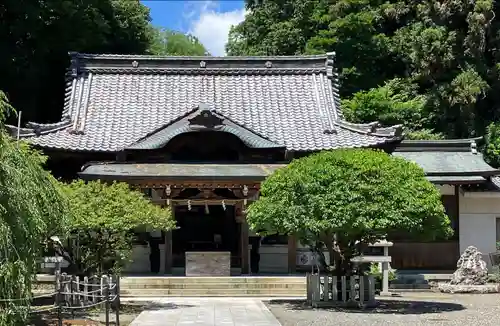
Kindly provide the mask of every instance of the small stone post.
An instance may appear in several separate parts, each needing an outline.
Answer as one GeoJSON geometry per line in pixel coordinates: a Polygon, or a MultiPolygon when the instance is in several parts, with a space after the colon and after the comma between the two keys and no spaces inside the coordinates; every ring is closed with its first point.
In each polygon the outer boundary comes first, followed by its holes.
{"type": "MultiPolygon", "coordinates": [[[[382,290],[380,294],[382,296],[390,296],[391,294],[389,291],[389,279],[390,263],[388,262],[383,262],[382,265],[382,290]]],[[[393,243],[385,240],[379,242],[383,247],[383,252],[385,257],[389,257],[389,247],[393,245],[393,243]]]]}

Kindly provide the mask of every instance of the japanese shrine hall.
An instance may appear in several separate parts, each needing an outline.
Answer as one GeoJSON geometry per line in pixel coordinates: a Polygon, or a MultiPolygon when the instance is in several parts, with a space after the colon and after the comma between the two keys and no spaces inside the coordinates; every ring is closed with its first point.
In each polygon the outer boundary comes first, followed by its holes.
{"type": "Polygon", "coordinates": [[[10,127],[12,134],[42,149],[49,157],[48,166],[56,176],[69,180],[80,177],[86,180],[123,181],[141,189],[158,205],[171,206],[179,228],[170,232],[157,231],[138,238],[134,248],[133,263],[127,268],[130,273],[154,272],[184,275],[186,252],[230,252],[231,274],[249,274],[252,262],[259,273],[292,273],[311,267],[310,252],[292,237],[278,235],[261,239],[247,226],[244,207],[259,197],[259,185],[267,176],[293,159],[323,150],[354,147],[377,148],[414,161],[424,169],[428,177],[442,192],[444,204],[456,230],[454,238],[419,244],[406,239],[395,239],[390,253],[395,268],[453,269],[460,251],[469,245],[476,245],[484,254],[493,251],[500,233],[497,219],[500,215],[498,171],[487,165],[476,147],[476,139],[441,141],[404,141],[401,126],[381,127],[376,123],[358,124],[346,122],[342,116],[334,54],[307,56],[261,57],[170,57],[84,54],[72,53],[61,120],[55,123],[28,123],[22,128],[10,127]],[[149,257],[153,250],[153,239],[159,253],[156,267],[150,266],[149,257]],[[259,248],[260,259],[252,260],[252,249],[259,248]]]}

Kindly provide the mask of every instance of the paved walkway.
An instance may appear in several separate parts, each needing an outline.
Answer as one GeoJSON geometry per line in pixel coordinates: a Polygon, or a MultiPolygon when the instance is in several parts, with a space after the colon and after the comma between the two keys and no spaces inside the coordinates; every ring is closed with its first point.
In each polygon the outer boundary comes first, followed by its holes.
{"type": "Polygon", "coordinates": [[[142,312],[129,326],[241,326],[282,326],[275,317],[259,299],[249,298],[163,298],[159,299],[147,299],[158,305],[142,312]]]}

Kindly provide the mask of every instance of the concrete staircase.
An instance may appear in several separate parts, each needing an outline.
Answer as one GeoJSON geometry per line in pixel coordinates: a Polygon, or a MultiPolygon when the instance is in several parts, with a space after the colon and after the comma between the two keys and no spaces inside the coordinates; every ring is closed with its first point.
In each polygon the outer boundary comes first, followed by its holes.
{"type": "Polygon", "coordinates": [[[255,277],[249,276],[238,276],[234,277],[121,277],[121,288],[120,292],[123,297],[166,297],[170,296],[175,297],[306,297],[306,278],[301,276],[289,276],[275,277],[259,276],[255,277]]]}

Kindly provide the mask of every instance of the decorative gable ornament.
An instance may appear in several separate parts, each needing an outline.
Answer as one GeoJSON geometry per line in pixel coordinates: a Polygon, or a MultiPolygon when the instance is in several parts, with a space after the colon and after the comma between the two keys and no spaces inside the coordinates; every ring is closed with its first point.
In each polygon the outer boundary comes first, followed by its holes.
{"type": "Polygon", "coordinates": [[[190,126],[201,126],[210,129],[212,129],[218,126],[222,125],[224,120],[214,114],[211,110],[207,109],[202,109],[198,115],[188,120],[190,126]]]}

